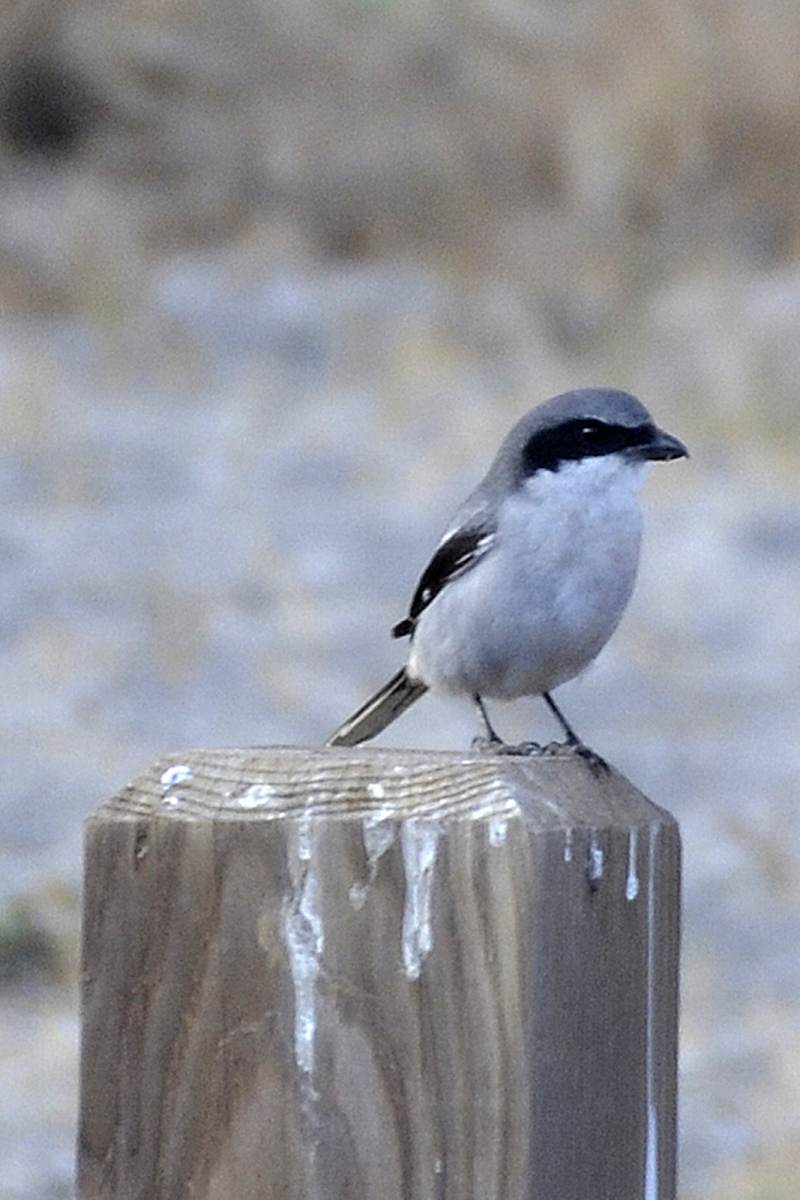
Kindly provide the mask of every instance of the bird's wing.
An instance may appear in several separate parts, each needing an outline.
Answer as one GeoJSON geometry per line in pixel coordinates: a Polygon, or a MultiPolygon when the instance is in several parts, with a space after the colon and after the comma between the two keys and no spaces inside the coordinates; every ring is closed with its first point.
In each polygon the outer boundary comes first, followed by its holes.
{"type": "Polygon", "coordinates": [[[488,551],[495,539],[496,533],[495,528],[483,523],[469,526],[460,525],[446,534],[433,556],[419,581],[411,603],[408,616],[396,624],[391,631],[395,638],[412,634],[419,616],[448,583],[472,568],[488,551]]]}

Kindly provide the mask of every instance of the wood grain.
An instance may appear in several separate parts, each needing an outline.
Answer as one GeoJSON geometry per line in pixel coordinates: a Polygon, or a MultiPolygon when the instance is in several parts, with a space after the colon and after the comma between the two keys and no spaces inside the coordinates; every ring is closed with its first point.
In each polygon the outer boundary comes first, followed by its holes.
{"type": "Polygon", "coordinates": [[[88,1200],[666,1200],[674,1198],[679,846],[676,822],[615,773],[597,777],[577,758],[520,758],[359,749],[276,748],[197,752],[165,759],[103,806],[87,823],[79,1195],[88,1200]]]}

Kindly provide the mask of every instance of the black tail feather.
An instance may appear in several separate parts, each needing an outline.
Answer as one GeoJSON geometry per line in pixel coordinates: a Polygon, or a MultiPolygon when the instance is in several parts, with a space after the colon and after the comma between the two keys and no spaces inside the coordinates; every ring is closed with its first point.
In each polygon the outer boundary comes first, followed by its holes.
{"type": "Polygon", "coordinates": [[[335,731],[326,744],[330,746],[353,746],[376,736],[428,690],[425,684],[411,680],[403,667],[372,697],[335,731]]]}

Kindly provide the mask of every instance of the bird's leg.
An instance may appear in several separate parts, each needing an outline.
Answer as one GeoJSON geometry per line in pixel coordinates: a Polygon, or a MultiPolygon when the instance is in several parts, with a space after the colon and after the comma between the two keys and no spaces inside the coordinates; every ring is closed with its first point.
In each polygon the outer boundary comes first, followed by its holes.
{"type": "Polygon", "coordinates": [[[543,692],[542,697],[560,724],[566,736],[566,744],[573,747],[579,746],[583,744],[548,692],[543,692]]]}
{"type": "Polygon", "coordinates": [[[609,771],[608,765],[602,757],[588,747],[578,736],[548,692],[543,692],[542,697],[561,726],[565,734],[565,746],[586,760],[593,769],[609,771]]]}
{"type": "Polygon", "coordinates": [[[475,693],[472,698],[478,709],[486,732],[486,738],[476,738],[473,742],[473,746],[477,743],[486,745],[494,748],[505,745],[494,729],[490,721],[486,708],[480,695],[475,693]]]}
{"type": "Polygon", "coordinates": [[[473,699],[480,713],[487,734],[486,738],[474,738],[472,745],[474,749],[489,750],[502,755],[533,755],[541,753],[542,748],[538,743],[528,742],[517,745],[512,745],[504,742],[495,731],[489,719],[486,708],[480,695],[474,694],[473,699]]]}

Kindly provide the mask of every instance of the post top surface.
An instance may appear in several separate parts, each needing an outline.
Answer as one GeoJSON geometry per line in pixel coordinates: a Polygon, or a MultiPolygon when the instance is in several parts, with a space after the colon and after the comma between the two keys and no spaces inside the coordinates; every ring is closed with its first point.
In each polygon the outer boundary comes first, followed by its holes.
{"type": "Polygon", "coordinates": [[[349,748],[272,746],[236,749],[199,749],[165,756],[100,807],[95,816],[121,820],[151,817],[188,821],[207,820],[265,821],[288,817],[362,819],[374,813],[379,819],[496,820],[518,817],[537,829],[558,828],[579,824],[619,827],[672,823],[674,818],[651,802],[617,771],[596,773],[577,755],[506,756],[477,752],[420,751],[365,747],[349,748]]]}

